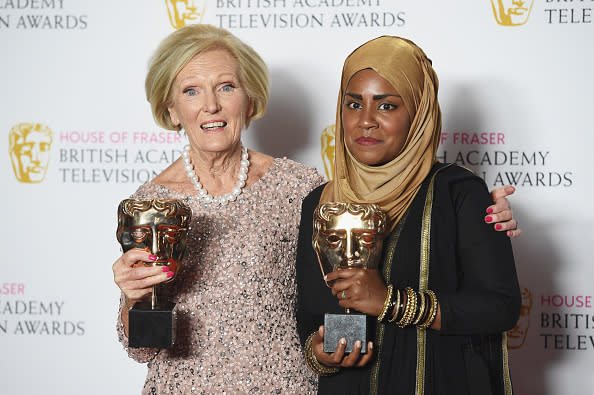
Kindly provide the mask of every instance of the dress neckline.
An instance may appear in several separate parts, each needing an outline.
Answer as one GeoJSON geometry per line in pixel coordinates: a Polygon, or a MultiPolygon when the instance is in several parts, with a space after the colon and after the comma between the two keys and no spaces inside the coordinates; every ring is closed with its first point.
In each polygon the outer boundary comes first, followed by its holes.
{"type": "MultiPolygon", "coordinates": [[[[263,175],[256,182],[249,186],[247,186],[243,189],[243,193],[237,198],[240,199],[248,195],[252,194],[252,191],[259,189],[261,184],[275,172],[280,165],[281,161],[281,158],[275,158],[271,164],[263,175]]],[[[162,190],[176,196],[182,197],[185,199],[192,199],[198,195],[194,193],[189,194],[181,192],[177,190],[171,189],[167,187],[162,184],[153,182],[153,180],[150,180],[144,183],[145,186],[152,185],[156,186],[162,190]]]]}

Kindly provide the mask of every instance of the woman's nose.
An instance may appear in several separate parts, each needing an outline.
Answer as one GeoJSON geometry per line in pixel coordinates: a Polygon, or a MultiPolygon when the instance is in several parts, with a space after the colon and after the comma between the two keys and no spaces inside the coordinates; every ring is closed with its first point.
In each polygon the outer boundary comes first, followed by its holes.
{"type": "Polygon", "coordinates": [[[205,95],[202,111],[209,113],[215,113],[219,111],[220,110],[220,106],[217,95],[213,92],[207,92],[205,95]]]}
{"type": "Polygon", "coordinates": [[[359,121],[359,126],[364,129],[367,129],[372,128],[377,126],[377,123],[375,118],[375,114],[372,109],[366,108],[361,111],[359,121]]]}

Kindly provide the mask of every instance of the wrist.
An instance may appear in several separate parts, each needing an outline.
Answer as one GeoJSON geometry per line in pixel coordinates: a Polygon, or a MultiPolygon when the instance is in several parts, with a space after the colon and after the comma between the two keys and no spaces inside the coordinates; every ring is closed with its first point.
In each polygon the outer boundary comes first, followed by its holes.
{"type": "Polygon", "coordinates": [[[328,376],[336,373],[341,369],[337,367],[329,367],[320,363],[314,353],[312,343],[312,338],[319,333],[316,331],[310,335],[306,341],[305,346],[305,359],[308,366],[313,372],[319,376],[328,376]]]}

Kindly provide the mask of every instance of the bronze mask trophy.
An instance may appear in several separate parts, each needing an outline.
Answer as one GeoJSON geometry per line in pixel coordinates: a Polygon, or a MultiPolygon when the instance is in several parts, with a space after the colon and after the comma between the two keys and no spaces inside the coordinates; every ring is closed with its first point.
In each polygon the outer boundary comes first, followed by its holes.
{"type": "MultiPolygon", "coordinates": [[[[157,257],[155,261],[139,263],[151,266],[167,266],[174,274],[167,282],[172,281],[177,275],[185,251],[187,234],[191,220],[191,209],[181,201],[177,200],[145,199],[125,199],[118,206],[118,224],[116,236],[124,252],[134,248],[149,251],[157,257]]],[[[175,329],[173,314],[174,303],[169,301],[157,302],[156,286],[153,286],[150,302],[138,302],[129,310],[129,347],[150,347],[167,348],[173,346],[175,329]]]]}
{"type": "MultiPolygon", "coordinates": [[[[362,204],[335,202],[328,202],[318,206],[314,213],[314,224],[312,244],[317,256],[323,276],[335,270],[348,270],[348,268],[361,268],[378,269],[382,253],[382,249],[386,228],[386,215],[376,204],[362,204]]],[[[356,340],[361,340],[362,344],[361,353],[366,353],[367,335],[366,314],[352,313],[346,308],[346,314],[325,314],[324,323],[324,351],[330,353],[334,352],[340,338],[346,338],[347,343],[345,352],[351,352],[356,340]]]]}

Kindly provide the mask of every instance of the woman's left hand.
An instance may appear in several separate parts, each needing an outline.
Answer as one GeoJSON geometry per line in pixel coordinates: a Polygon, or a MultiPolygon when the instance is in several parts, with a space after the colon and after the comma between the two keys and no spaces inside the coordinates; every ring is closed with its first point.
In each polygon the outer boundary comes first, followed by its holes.
{"type": "Polygon", "coordinates": [[[507,197],[515,192],[515,187],[509,185],[495,189],[490,193],[495,204],[488,207],[486,211],[485,222],[494,224],[495,231],[506,231],[508,236],[511,238],[519,237],[523,231],[518,228],[518,222],[513,218],[513,214],[507,197]]]}
{"type": "Polygon", "coordinates": [[[362,313],[374,316],[379,316],[382,310],[387,294],[387,288],[378,270],[374,269],[348,268],[333,271],[324,278],[331,286],[333,295],[339,299],[339,305],[344,308],[352,308],[362,313]]]}

